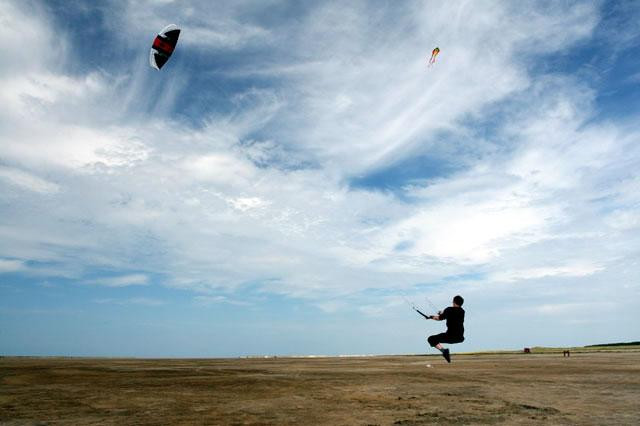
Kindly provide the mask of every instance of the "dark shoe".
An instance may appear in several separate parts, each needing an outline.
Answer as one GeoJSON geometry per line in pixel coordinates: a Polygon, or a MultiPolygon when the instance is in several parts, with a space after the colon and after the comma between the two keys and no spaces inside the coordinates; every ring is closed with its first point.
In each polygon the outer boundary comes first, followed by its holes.
{"type": "Polygon", "coordinates": [[[449,363],[451,362],[450,355],[450,350],[448,349],[444,349],[442,352],[442,354],[446,361],[449,363]]]}

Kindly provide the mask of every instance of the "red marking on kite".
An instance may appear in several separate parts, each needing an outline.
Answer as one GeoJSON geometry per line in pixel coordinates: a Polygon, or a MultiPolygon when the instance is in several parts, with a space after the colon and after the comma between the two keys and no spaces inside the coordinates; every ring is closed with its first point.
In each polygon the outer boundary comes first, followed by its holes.
{"type": "Polygon", "coordinates": [[[161,38],[157,36],[154,40],[153,44],[153,48],[160,50],[166,53],[172,53],[175,47],[161,38]]]}

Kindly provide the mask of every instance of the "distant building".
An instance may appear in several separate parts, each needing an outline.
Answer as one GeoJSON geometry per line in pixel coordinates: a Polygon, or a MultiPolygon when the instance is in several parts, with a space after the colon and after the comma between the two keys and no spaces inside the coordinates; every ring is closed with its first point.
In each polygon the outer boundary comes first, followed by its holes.
{"type": "Polygon", "coordinates": [[[524,353],[528,354],[531,353],[531,349],[527,347],[524,348],[524,353]]]}

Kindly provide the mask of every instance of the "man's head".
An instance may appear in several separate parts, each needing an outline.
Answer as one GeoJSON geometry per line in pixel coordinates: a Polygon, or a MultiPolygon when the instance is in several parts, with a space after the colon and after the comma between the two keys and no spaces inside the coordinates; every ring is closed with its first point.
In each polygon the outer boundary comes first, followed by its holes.
{"type": "Polygon", "coordinates": [[[460,295],[456,295],[453,299],[453,303],[458,306],[462,306],[464,302],[464,300],[460,295]]]}

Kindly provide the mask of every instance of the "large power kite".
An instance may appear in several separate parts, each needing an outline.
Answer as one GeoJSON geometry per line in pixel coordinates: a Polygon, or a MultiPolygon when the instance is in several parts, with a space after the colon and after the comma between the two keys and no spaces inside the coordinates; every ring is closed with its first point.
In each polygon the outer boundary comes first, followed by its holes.
{"type": "Polygon", "coordinates": [[[168,60],[172,54],[176,46],[180,34],[180,30],[174,23],[164,28],[154,39],[150,52],[150,65],[155,69],[160,70],[168,60]]]}
{"type": "Polygon", "coordinates": [[[437,55],[438,55],[440,51],[439,47],[435,47],[433,50],[430,58],[428,63],[430,67],[431,66],[435,63],[437,55]]]}

